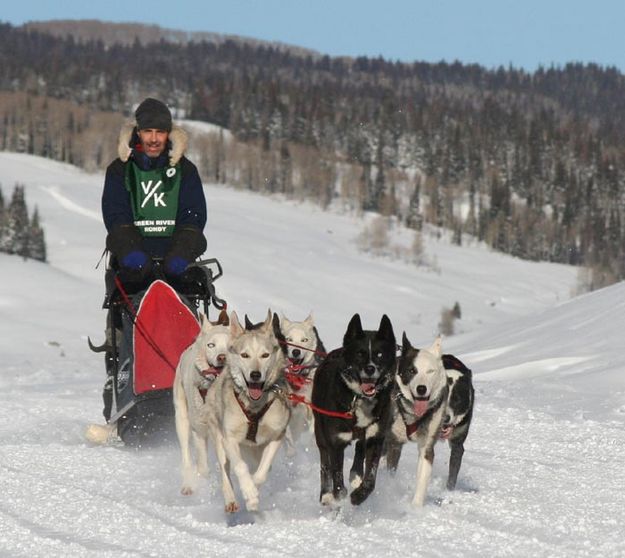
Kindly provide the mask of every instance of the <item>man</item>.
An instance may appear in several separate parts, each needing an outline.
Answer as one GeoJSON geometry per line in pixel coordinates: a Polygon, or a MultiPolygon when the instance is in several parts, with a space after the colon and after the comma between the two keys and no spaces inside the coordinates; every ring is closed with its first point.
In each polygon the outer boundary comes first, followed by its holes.
{"type": "MultiPolygon", "coordinates": [[[[171,112],[165,104],[153,98],[146,98],[135,111],[135,122],[125,125],[120,132],[117,158],[107,167],[102,198],[102,214],[107,231],[106,246],[112,255],[107,277],[107,308],[116,289],[113,284],[116,274],[120,279],[126,292],[141,297],[141,293],[155,278],[163,276],[177,290],[183,289],[197,268],[186,271],[189,264],[204,252],[207,244],[203,234],[207,210],[202,184],[196,166],[184,156],[187,145],[187,134],[180,128],[172,125],[171,112]],[[157,260],[160,270],[155,269],[157,260]]],[[[127,354],[130,342],[122,332],[122,315],[111,306],[109,312],[105,345],[95,350],[106,350],[107,381],[103,393],[105,419],[110,420],[113,401],[113,378],[117,354],[123,369],[121,353],[127,354]],[[111,343],[115,336],[115,350],[111,343]]],[[[88,437],[94,441],[105,441],[110,428],[92,425],[88,437]]]]}
{"type": "Polygon", "coordinates": [[[196,167],[184,155],[187,145],[187,134],[180,128],[172,126],[172,116],[166,104],[152,98],[146,98],[135,111],[136,123],[122,127],[118,148],[119,158],[112,162],[107,169],[102,199],[103,218],[108,234],[105,244],[113,255],[112,266],[118,268],[123,281],[142,282],[151,276],[154,258],[162,258],[165,275],[174,281],[180,278],[189,264],[206,250],[206,241],[202,232],[206,222],[206,203],[201,181],[196,167]]]}

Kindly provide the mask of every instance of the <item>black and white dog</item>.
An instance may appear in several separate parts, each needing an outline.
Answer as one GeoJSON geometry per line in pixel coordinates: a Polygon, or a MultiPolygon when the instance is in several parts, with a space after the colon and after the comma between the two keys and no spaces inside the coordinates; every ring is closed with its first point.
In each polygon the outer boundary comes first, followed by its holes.
{"type": "Polygon", "coordinates": [[[396,470],[401,454],[402,445],[409,441],[416,441],[419,445],[416,491],[413,500],[414,505],[420,506],[424,504],[433,464],[435,443],[440,438],[448,439],[451,447],[451,457],[447,486],[451,491],[455,486],[464,448],[463,444],[468,432],[473,406],[473,389],[471,383],[471,371],[452,355],[442,355],[440,337],[427,349],[415,349],[403,333],[402,348],[392,400],[394,415],[386,448],[387,466],[392,471],[396,470]]]}
{"type": "Polygon", "coordinates": [[[345,447],[355,439],[356,449],[350,479],[353,490],[350,496],[352,504],[359,505],[374,491],[378,466],[391,418],[391,393],[396,361],[396,341],[391,322],[385,314],[382,318],[377,331],[363,331],[359,314],[355,314],[350,321],[343,339],[343,346],[329,354],[317,369],[313,385],[312,398],[315,427],[315,437],[320,454],[321,478],[320,502],[324,505],[330,505],[346,496],[343,473],[345,447]]]}
{"type": "Polygon", "coordinates": [[[472,371],[468,368],[455,356],[445,353],[442,358],[447,378],[449,392],[446,412],[440,438],[448,440],[450,448],[450,459],[447,489],[454,490],[461,465],[464,452],[464,443],[468,435],[473,413],[474,399],[474,389],[472,383],[472,371]]]}

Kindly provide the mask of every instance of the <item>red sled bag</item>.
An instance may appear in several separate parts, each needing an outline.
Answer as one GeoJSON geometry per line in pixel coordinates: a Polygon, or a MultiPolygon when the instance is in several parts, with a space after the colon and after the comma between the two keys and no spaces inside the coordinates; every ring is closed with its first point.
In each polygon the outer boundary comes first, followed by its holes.
{"type": "Polygon", "coordinates": [[[174,410],[172,396],[172,389],[176,368],[182,352],[194,341],[200,330],[200,326],[194,314],[181,297],[171,286],[160,280],[155,280],[146,291],[133,297],[132,306],[138,310],[124,308],[122,312],[122,341],[119,348],[119,370],[115,384],[118,434],[125,443],[132,446],[151,445],[175,440],[174,410]]]}

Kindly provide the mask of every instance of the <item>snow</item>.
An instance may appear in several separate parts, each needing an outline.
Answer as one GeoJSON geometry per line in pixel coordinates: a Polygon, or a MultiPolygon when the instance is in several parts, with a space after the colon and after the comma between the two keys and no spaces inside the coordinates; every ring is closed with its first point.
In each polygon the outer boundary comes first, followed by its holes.
{"type": "Polygon", "coordinates": [[[375,493],[358,509],[347,503],[335,514],[319,506],[318,454],[313,440],[303,440],[294,459],[280,451],[261,495],[261,513],[226,519],[214,457],[210,476],[193,496],[181,496],[179,455],[176,447],[137,452],[118,446],[92,447],[82,437],[87,423],[101,421],[102,356],[89,352],[85,338],[103,341],[103,268],[95,268],[102,252],[105,231],[98,214],[103,176],[27,155],[0,152],[0,182],[7,200],[16,181],[25,184],[28,207],[38,206],[48,242],[49,266],[0,253],[0,557],[142,557],[233,556],[245,557],[316,556],[610,557],[625,556],[621,527],[625,519],[621,490],[625,483],[625,376],[623,372],[622,333],[625,329],[625,285],[621,284],[571,299],[578,270],[565,266],[524,262],[474,246],[459,247],[425,236],[426,255],[436,259],[439,272],[385,259],[374,259],[357,251],[354,241],[362,226],[356,217],[324,213],[311,205],[283,202],[210,184],[205,187],[209,203],[208,254],[220,259],[226,274],[216,283],[217,291],[239,313],[260,321],[269,307],[301,320],[312,310],[327,348],[337,347],[352,313],[359,311],[366,327],[376,328],[382,313],[389,314],[399,338],[404,329],[415,346],[430,344],[437,331],[442,307],[460,303],[463,317],[457,323],[460,334],[444,339],[443,349],[456,355],[475,371],[476,409],[456,492],[445,491],[448,448],[439,443],[426,506],[411,508],[415,482],[416,445],[406,446],[396,477],[391,478],[382,465],[375,493]]]}

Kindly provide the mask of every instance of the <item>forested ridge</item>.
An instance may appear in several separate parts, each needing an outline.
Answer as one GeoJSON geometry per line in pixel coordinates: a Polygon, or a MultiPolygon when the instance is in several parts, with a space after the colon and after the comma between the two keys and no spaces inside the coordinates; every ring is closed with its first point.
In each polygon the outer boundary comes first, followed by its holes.
{"type": "Polygon", "coordinates": [[[42,31],[0,24],[0,148],[36,153],[89,168],[102,168],[115,156],[116,136],[123,115],[130,117],[133,106],[146,95],[158,96],[171,106],[177,116],[214,123],[230,131],[237,142],[227,145],[222,133],[202,144],[201,170],[207,179],[319,201],[323,207],[338,200],[354,208],[393,216],[417,230],[426,222],[452,230],[457,243],[468,233],[498,250],[524,258],[586,265],[593,270],[592,288],[624,277],[624,162],[625,78],[617,69],[573,63],[529,73],[512,67],[492,70],[458,63],[399,63],[376,58],[336,58],[237,40],[168,41],[156,34],[154,43],[136,40],[114,43],[57,36],[42,31]]]}

